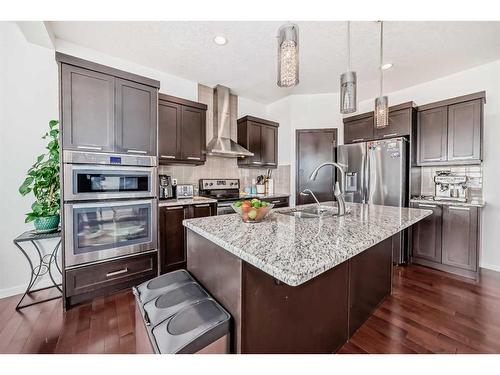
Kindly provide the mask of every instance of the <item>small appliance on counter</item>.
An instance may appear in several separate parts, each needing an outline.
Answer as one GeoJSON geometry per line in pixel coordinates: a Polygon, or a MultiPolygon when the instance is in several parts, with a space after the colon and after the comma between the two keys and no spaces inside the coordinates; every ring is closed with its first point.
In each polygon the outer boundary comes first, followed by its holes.
{"type": "Polygon", "coordinates": [[[165,175],[159,175],[159,199],[172,199],[176,198],[176,180],[171,178],[171,176],[165,175]]]}
{"type": "Polygon", "coordinates": [[[451,173],[448,169],[443,171],[437,171],[434,178],[435,188],[435,200],[443,200],[463,202],[467,202],[467,196],[468,188],[467,183],[468,179],[467,176],[462,176],[451,173]]]}
{"type": "Polygon", "coordinates": [[[189,199],[193,198],[194,194],[194,189],[193,185],[185,184],[180,184],[178,185],[177,186],[177,199],[189,199]]]}

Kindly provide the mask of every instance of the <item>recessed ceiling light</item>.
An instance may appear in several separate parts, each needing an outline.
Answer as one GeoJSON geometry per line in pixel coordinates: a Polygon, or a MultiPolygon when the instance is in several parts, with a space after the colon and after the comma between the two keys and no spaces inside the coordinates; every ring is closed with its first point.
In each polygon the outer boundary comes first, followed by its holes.
{"type": "Polygon", "coordinates": [[[218,35],[213,38],[214,43],[218,44],[216,45],[222,45],[220,46],[227,44],[227,40],[226,37],[222,36],[223,35],[218,35]]]}
{"type": "Polygon", "coordinates": [[[387,63],[383,65],[382,65],[381,69],[383,70],[387,70],[393,67],[393,64],[391,63],[387,63]]]}

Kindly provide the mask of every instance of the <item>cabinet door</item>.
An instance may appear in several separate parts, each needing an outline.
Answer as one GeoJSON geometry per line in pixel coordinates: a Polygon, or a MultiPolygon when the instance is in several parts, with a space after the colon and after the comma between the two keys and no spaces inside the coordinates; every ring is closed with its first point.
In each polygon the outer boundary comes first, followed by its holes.
{"type": "Polygon", "coordinates": [[[205,121],[206,111],[201,109],[190,107],[182,106],[181,133],[181,158],[187,161],[196,162],[205,161],[205,156],[204,152],[205,146],[205,121]]]}
{"type": "Polygon", "coordinates": [[[442,210],[440,206],[432,204],[425,204],[413,203],[412,207],[432,210],[433,214],[413,225],[412,230],[412,256],[415,257],[424,259],[439,263],[441,263],[442,215],[442,210]]]}
{"type": "Polygon", "coordinates": [[[61,91],[62,121],[63,149],[70,149],[96,151],[113,151],[114,145],[115,111],[115,77],[73,66],[62,64],[61,75],[62,86],[61,91]]]}
{"type": "Polygon", "coordinates": [[[468,161],[475,160],[480,161],[481,155],[481,100],[477,100],[456,104],[448,107],[448,161],[468,161]]]}
{"type": "Polygon", "coordinates": [[[266,166],[273,167],[277,166],[277,128],[269,126],[261,125],[261,162],[266,166]]]}
{"type": "Polygon", "coordinates": [[[387,138],[398,137],[410,134],[411,124],[411,109],[404,109],[400,110],[392,111],[389,114],[389,124],[386,128],[375,129],[375,138],[387,138]]]}
{"type": "Polygon", "coordinates": [[[372,116],[354,121],[345,122],[344,129],[344,143],[348,143],[363,142],[373,139],[374,135],[374,121],[372,116]]]}
{"type": "Polygon", "coordinates": [[[116,135],[116,144],[119,151],[133,154],[156,155],[157,102],[157,92],[156,88],[117,78],[115,87],[116,97],[116,125],[115,129],[116,135]]]}
{"type": "Polygon", "coordinates": [[[448,114],[447,107],[441,107],[423,111],[418,113],[417,138],[417,163],[422,165],[425,164],[436,164],[447,159],[447,130],[448,114]]]}
{"type": "Polygon", "coordinates": [[[448,206],[444,206],[443,211],[442,263],[448,265],[468,270],[477,271],[477,252],[478,228],[477,207],[448,206]]]}
{"type": "Polygon", "coordinates": [[[262,127],[260,124],[249,121],[247,125],[248,147],[250,152],[254,153],[254,156],[249,159],[251,159],[250,164],[257,165],[262,165],[262,159],[261,136],[261,131],[262,127]]]}
{"type": "Polygon", "coordinates": [[[215,216],[216,214],[216,205],[214,204],[210,204],[206,203],[208,204],[196,204],[191,206],[191,209],[190,218],[197,218],[202,217],[215,216]]]}
{"type": "Polygon", "coordinates": [[[158,112],[159,119],[158,120],[158,140],[159,158],[160,162],[167,162],[165,161],[180,159],[180,141],[181,119],[182,115],[181,110],[181,105],[164,101],[159,101],[158,112]]]}
{"type": "Polygon", "coordinates": [[[185,208],[182,206],[175,206],[171,207],[160,207],[159,222],[160,254],[160,264],[161,274],[175,269],[182,268],[185,264],[186,260],[185,245],[185,231],[182,222],[185,217],[185,208]]]}

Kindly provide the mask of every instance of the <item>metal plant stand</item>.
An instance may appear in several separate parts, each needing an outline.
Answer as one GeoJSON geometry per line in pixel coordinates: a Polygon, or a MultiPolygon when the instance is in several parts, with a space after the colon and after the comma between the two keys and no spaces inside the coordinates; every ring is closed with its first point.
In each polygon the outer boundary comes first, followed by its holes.
{"type": "Polygon", "coordinates": [[[30,281],[22,297],[16,307],[17,310],[30,306],[41,303],[60,298],[62,297],[62,293],[61,284],[58,284],[54,279],[54,266],[61,276],[62,272],[57,260],[57,256],[61,243],[61,234],[60,229],[56,231],[51,233],[40,234],[33,231],[28,231],[15,238],[13,242],[18,247],[29,263],[31,270],[30,281]],[[28,294],[51,288],[57,288],[61,294],[57,296],[23,305],[20,304],[28,294]],[[55,238],[59,238],[59,240],[51,253],[43,254],[37,242],[40,241],[55,238]],[[37,289],[32,289],[38,278],[39,278],[48,273],[53,285],[37,289]],[[21,244],[27,242],[31,242],[36,250],[35,254],[32,259],[21,245],[21,244]]]}

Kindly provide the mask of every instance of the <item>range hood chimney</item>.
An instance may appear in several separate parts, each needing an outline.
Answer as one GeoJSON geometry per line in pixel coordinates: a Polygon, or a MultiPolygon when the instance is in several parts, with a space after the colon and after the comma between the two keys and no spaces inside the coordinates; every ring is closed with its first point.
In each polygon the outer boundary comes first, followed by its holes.
{"type": "Polygon", "coordinates": [[[213,97],[213,104],[214,108],[213,119],[213,138],[207,145],[206,149],[207,155],[212,155],[226,157],[238,157],[253,156],[254,154],[242,147],[231,139],[231,117],[230,94],[230,89],[221,85],[217,85],[214,90],[213,97]]]}

